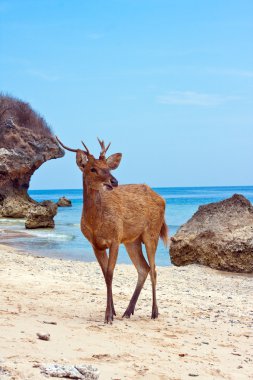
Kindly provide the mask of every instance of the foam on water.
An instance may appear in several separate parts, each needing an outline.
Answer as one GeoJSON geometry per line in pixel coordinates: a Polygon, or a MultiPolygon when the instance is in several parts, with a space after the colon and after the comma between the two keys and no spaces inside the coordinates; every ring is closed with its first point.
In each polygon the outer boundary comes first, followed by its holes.
{"type": "Polygon", "coordinates": [[[24,225],[25,223],[25,219],[21,219],[9,218],[0,218],[0,224],[3,225],[19,225],[17,224],[24,225]]]}
{"type": "MultiPolygon", "coordinates": [[[[58,240],[67,241],[75,239],[75,235],[57,233],[53,231],[52,232],[47,230],[46,231],[44,230],[37,229],[35,230],[29,230],[25,232],[28,234],[28,235],[38,237],[44,239],[53,240],[57,239],[58,240]]],[[[18,232],[22,232],[24,231],[20,231],[18,232]]]]}

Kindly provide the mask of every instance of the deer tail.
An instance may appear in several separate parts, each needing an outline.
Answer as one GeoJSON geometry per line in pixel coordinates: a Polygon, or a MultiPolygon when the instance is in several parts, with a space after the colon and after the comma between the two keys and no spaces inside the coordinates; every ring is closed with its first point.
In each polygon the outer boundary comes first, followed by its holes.
{"type": "Polygon", "coordinates": [[[163,241],[165,247],[167,248],[169,244],[169,230],[167,225],[164,219],[160,232],[160,237],[163,241]]]}

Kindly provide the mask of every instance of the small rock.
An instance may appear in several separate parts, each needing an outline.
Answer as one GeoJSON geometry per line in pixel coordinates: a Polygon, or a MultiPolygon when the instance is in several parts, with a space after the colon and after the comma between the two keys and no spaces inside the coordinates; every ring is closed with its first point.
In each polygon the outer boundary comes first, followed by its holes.
{"type": "Polygon", "coordinates": [[[0,379],[5,380],[6,378],[6,380],[10,378],[10,374],[11,375],[9,371],[1,366],[0,369],[0,379]]]}
{"type": "Polygon", "coordinates": [[[57,325],[57,322],[51,321],[43,321],[44,324],[48,324],[57,325]]]}
{"type": "Polygon", "coordinates": [[[59,199],[57,203],[57,206],[60,207],[71,207],[72,205],[71,201],[64,196],[60,198],[59,199]]]}
{"type": "Polygon", "coordinates": [[[99,371],[94,367],[90,365],[68,365],[50,364],[46,364],[48,365],[43,365],[40,367],[43,374],[53,377],[78,379],[83,380],[97,380],[99,377],[99,371]]]}
{"type": "Polygon", "coordinates": [[[109,355],[107,354],[96,354],[92,355],[92,357],[101,360],[99,359],[109,358],[109,355]]]}
{"type": "Polygon", "coordinates": [[[75,365],[75,367],[84,377],[84,379],[95,380],[97,380],[99,377],[99,373],[98,369],[94,367],[91,365],[75,365]]]}
{"type": "Polygon", "coordinates": [[[49,341],[50,339],[50,334],[48,333],[38,333],[36,334],[39,339],[42,340],[49,341]]]}

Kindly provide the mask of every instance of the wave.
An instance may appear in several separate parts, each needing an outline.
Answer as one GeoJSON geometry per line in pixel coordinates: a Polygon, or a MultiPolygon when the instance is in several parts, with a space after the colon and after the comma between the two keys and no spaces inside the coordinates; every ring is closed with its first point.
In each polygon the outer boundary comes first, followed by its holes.
{"type": "Polygon", "coordinates": [[[25,219],[21,219],[7,218],[0,218],[0,224],[11,225],[21,224],[24,225],[25,221],[25,219]]]}
{"type": "MultiPolygon", "coordinates": [[[[75,239],[75,235],[56,233],[58,232],[45,232],[42,230],[28,230],[30,231],[26,231],[26,233],[27,235],[36,237],[44,239],[53,240],[69,241],[75,239]]],[[[20,231],[18,232],[22,232],[24,231],[20,231]]]]}
{"type": "Polygon", "coordinates": [[[80,227],[80,223],[68,223],[61,221],[63,222],[58,222],[57,225],[65,226],[80,227]]]}

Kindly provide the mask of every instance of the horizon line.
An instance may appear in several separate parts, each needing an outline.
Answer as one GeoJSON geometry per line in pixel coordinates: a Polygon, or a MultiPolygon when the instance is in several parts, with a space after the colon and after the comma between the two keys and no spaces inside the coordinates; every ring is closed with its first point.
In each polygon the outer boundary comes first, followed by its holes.
{"type": "MultiPolygon", "coordinates": [[[[207,188],[246,188],[253,187],[253,185],[216,185],[218,186],[213,185],[211,186],[149,186],[150,188],[155,189],[164,189],[168,188],[175,189],[180,189],[207,188]]],[[[66,190],[64,191],[73,190],[83,190],[83,188],[49,188],[45,189],[28,189],[28,193],[30,191],[48,191],[55,190],[53,191],[66,190]]]]}

